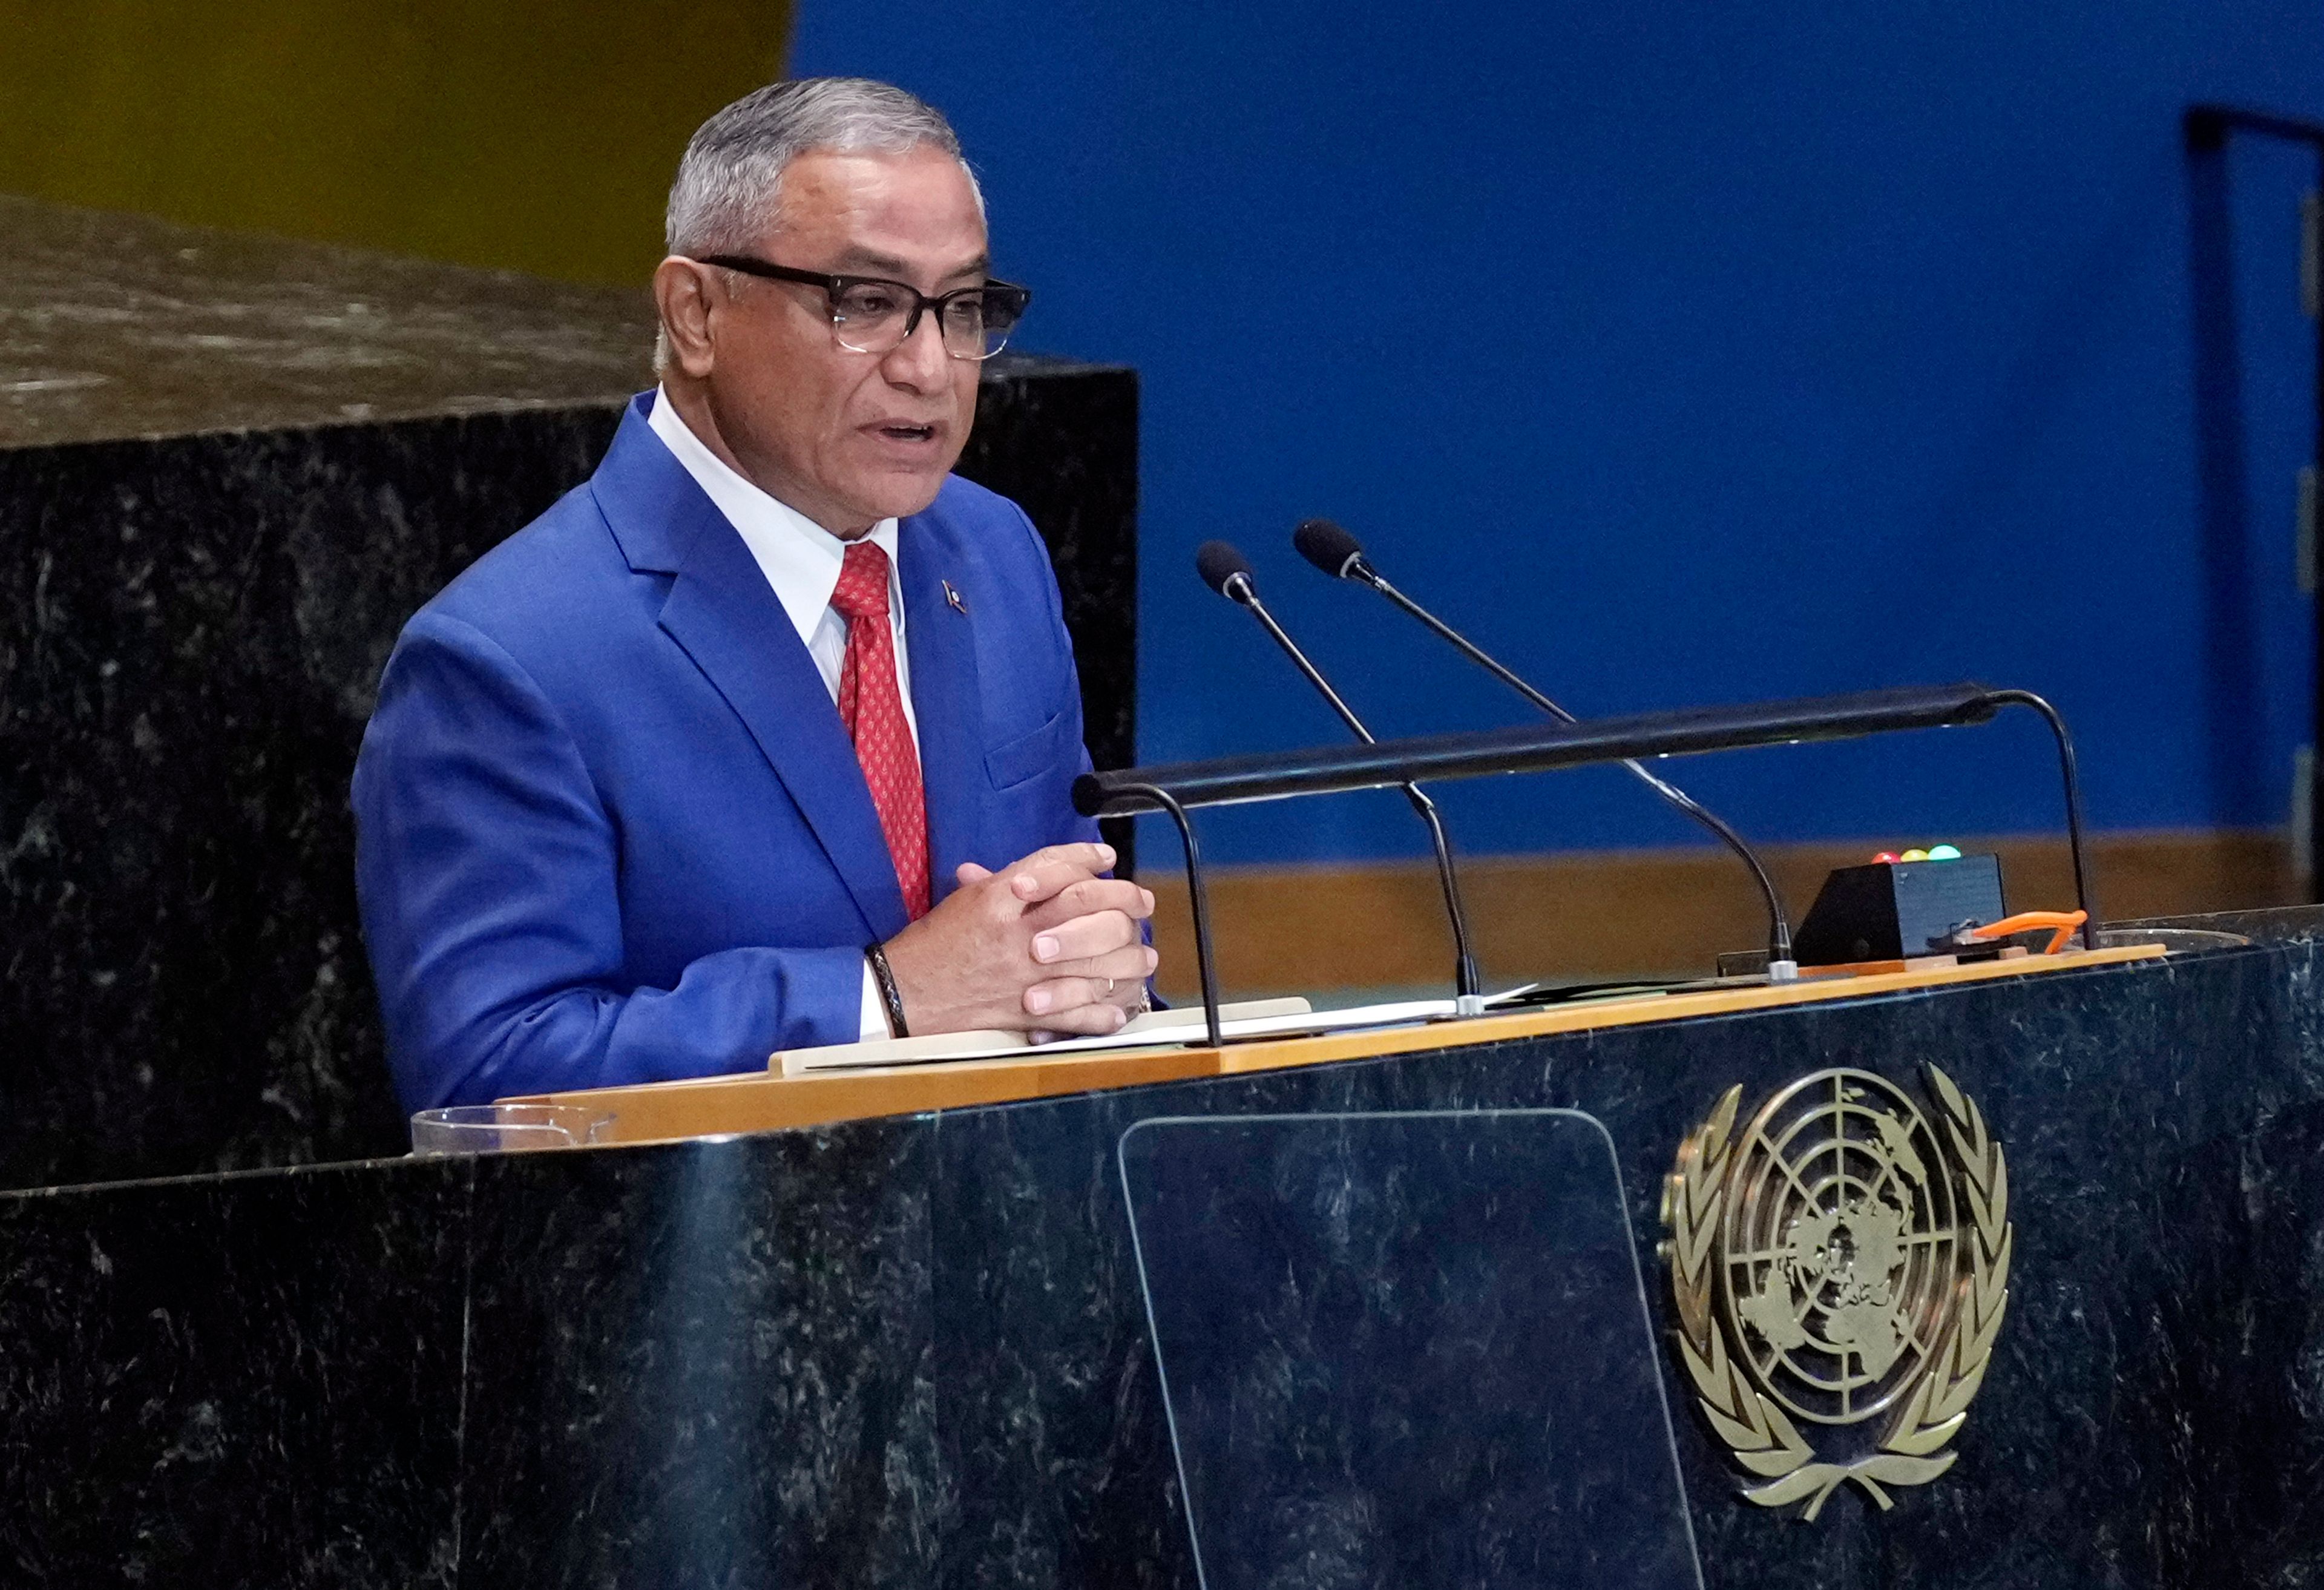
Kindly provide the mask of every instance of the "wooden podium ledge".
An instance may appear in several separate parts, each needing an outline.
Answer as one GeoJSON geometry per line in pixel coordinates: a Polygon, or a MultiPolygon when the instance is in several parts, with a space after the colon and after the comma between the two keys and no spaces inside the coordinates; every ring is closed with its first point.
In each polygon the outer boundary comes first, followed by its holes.
{"type": "Polygon", "coordinates": [[[1142,1085],[1494,1042],[1548,1034],[1725,1014],[2159,958],[2165,950],[2151,944],[1925,969],[1595,1002],[1462,1020],[1233,1044],[1222,1049],[1183,1046],[937,1063],[786,1077],[771,1072],[521,1096],[503,1101],[582,1105],[614,1116],[607,1142],[634,1143],[818,1125],[850,1120],[1010,1102],[1142,1085]]]}

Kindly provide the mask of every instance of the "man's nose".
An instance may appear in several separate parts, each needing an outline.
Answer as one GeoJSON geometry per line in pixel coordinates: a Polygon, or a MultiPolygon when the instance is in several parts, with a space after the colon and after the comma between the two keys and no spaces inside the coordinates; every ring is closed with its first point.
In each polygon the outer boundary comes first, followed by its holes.
{"type": "Polygon", "coordinates": [[[886,357],[886,369],[890,379],[897,384],[922,392],[937,390],[949,385],[951,360],[944,346],[940,320],[935,313],[922,313],[908,333],[886,357]]]}

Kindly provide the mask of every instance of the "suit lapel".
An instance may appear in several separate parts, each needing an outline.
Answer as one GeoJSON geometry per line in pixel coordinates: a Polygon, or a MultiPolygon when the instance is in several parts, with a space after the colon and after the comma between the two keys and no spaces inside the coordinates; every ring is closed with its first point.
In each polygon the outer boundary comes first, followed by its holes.
{"type": "Polygon", "coordinates": [[[923,516],[901,522],[899,536],[899,577],[905,606],[907,652],[929,823],[933,900],[941,901],[954,889],[954,868],[966,860],[990,864],[983,837],[985,777],[982,759],[982,706],[977,670],[973,615],[949,599],[945,577],[960,581],[960,570],[948,566],[936,528],[923,516]]]}
{"type": "Polygon", "coordinates": [[[642,400],[625,418],[591,486],[632,569],[676,575],[659,621],[736,712],[798,807],[874,937],[888,938],[908,923],[895,870],[863,775],[818,670],[743,541],[648,427],[642,400]]]}
{"type": "Polygon", "coordinates": [[[721,524],[727,533],[697,536],[660,616],[660,626],[682,646],[740,716],[803,813],[875,937],[884,938],[903,929],[908,920],[891,858],[858,761],[816,666],[740,537],[721,524]]]}

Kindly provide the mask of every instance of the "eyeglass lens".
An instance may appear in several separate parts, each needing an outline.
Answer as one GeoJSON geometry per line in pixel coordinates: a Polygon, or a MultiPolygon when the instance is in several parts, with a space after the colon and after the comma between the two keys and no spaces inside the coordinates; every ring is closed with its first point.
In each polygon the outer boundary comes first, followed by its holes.
{"type": "MultiPolygon", "coordinates": [[[[833,320],[841,345],[853,351],[884,354],[902,342],[914,309],[913,298],[893,287],[874,282],[850,285],[832,305],[833,320]]],[[[937,318],[945,351],[957,359],[982,360],[1002,349],[1016,316],[997,301],[988,303],[984,294],[973,291],[947,297],[940,307],[931,302],[927,312],[937,318]]]]}

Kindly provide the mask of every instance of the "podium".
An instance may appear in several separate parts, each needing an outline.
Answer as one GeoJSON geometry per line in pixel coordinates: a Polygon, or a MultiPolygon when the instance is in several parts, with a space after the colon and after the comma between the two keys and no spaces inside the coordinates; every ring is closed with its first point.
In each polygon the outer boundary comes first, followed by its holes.
{"type": "MultiPolygon", "coordinates": [[[[2218,951],[1651,1002],[1233,1049],[835,1078],[753,1077],[634,1092],[619,1107],[638,1142],[566,1151],[380,1161],[0,1197],[0,1443],[13,1504],[0,1512],[0,1558],[50,1579],[210,1583],[1219,1586],[1268,1553],[1214,1554],[1318,1485],[1261,1492],[1282,1423],[1179,1462],[1212,1387],[1241,1383],[1268,1347],[1256,1330],[1191,1358],[1171,1309],[1264,1296],[1234,1253],[1304,1253],[1305,1285],[1343,1300],[1303,1364],[1320,1387],[1342,1345],[1413,1361],[1414,1376],[1354,1398],[1414,1418],[1412,1443],[1346,1447],[1381,1473],[1410,1456],[1443,1542],[1547,1538],[1605,1502],[1646,1511],[1655,1437],[1574,1439],[1525,1492],[1521,1463],[1453,1484],[1469,1454],[1524,1451],[1489,1391],[1529,1365],[1503,1336],[1457,1344],[1442,1323],[1405,1336],[1353,1248],[1331,1248],[1325,1177],[1360,1188],[1348,1153],[1240,1136],[1263,1118],[1458,1117],[1454,1131],[1531,1112],[1578,1111],[1602,1125],[1618,1176],[1634,1274],[1624,1332],[1651,1339],[1702,1582],[1715,1587],[2282,1583],[2311,1570],[2324,1539],[2324,1404],[2308,1394],[2324,1277],[2292,1260],[2324,1225],[2324,911],[2231,921],[2261,942],[2218,951]],[[1673,1159],[1730,1088],[1770,1099],[1807,1074],[1843,1068],[1911,1088],[1933,1062],[2008,1154],[2008,1309],[1947,1473],[1876,1500],[1853,1483],[1832,1491],[1813,1521],[1741,1494],[1766,1479],[1738,1465],[1677,1348],[1683,1319],[1658,1246],[1673,1159]],[[1190,1188],[1262,1192],[1277,1171],[1304,1224],[1253,1225],[1264,1198],[1161,1232],[1190,1188]],[[1141,1180],[1136,1152],[1190,1120],[1226,1132],[1141,1180]],[[1522,1530],[1461,1530],[1452,1508],[1507,1494],[1534,1496],[1522,1530]],[[1418,1339],[1507,1374],[1431,1378],[1418,1339]],[[1148,1286],[1167,1245],[1182,1281],[1149,1317],[1148,1286]],[[1556,1490],[1603,1479],[1624,1489],[1611,1500],[1556,1490]]],[[[1406,1144],[1432,1197],[1374,1233],[1404,1244],[1399,1274],[1458,1234],[1466,1161],[1406,1144]]],[[[1553,1308],[1523,1264],[1508,1264],[1434,1302],[1439,1318],[1553,1308]]],[[[1636,1576],[1683,1558],[1607,1551],[1606,1571],[1636,1576]]],[[[1499,1150],[1475,1161],[1480,1188],[1528,1161],[1499,1150]]],[[[1550,1240],[1489,1219],[1473,1227],[1520,1250],[1550,1240]]],[[[1537,1380],[1523,1394],[1553,1410],[1573,1392],[1537,1380]]]]}

